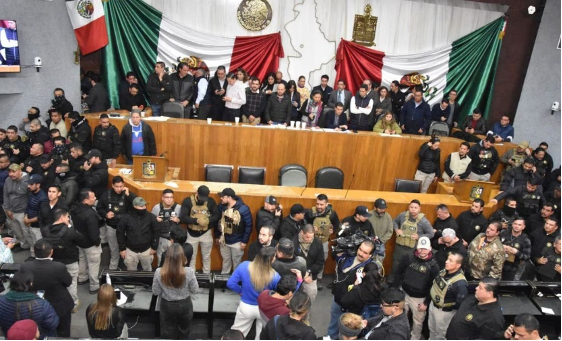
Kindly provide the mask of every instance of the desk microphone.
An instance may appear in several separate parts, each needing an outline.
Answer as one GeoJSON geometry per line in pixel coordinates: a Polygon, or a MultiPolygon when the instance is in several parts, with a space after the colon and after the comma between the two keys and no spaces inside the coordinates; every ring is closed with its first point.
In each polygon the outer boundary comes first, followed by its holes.
{"type": "Polygon", "coordinates": [[[302,198],[302,196],[304,192],[308,187],[316,178],[316,176],[309,182],[308,182],[303,190],[300,195],[302,198]]]}
{"type": "Polygon", "coordinates": [[[349,191],[354,179],[355,175],[354,173],[352,176],[352,178],[350,182],[346,191],[346,193],[344,197],[344,199],[346,199],[349,191]]]}
{"type": "Polygon", "coordinates": [[[163,152],[162,155],[161,153],[159,157],[165,157],[167,153],[167,151],[163,152]]]}

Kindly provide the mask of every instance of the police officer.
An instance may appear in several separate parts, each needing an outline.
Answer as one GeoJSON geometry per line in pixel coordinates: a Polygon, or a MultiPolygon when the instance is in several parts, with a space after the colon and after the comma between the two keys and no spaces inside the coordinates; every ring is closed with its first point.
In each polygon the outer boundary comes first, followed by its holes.
{"type": "Polygon", "coordinates": [[[472,161],[472,169],[468,179],[482,181],[488,181],[495,171],[499,163],[499,158],[497,150],[493,146],[495,140],[493,136],[489,135],[484,139],[470,148],[468,155],[472,161]]]}
{"type": "Polygon", "coordinates": [[[220,250],[222,258],[222,267],[221,274],[229,274],[231,270],[236,268],[241,262],[242,257],[249,240],[253,223],[252,215],[249,207],[245,204],[241,198],[237,196],[234,190],[230,188],[226,188],[218,194],[222,202],[218,207],[221,217],[218,228],[215,231],[216,243],[220,246],[220,250]]]}
{"type": "Polygon", "coordinates": [[[462,267],[464,260],[462,255],[454,252],[450,252],[445,263],[445,267],[434,280],[430,290],[431,302],[429,308],[429,312],[428,325],[430,333],[429,340],[444,340],[447,329],[451,320],[462,303],[467,296],[468,284],[463,272],[462,267]]]}
{"type": "MultiPolygon", "coordinates": [[[[315,207],[305,213],[305,222],[314,226],[315,235],[322,242],[324,253],[324,259],[325,261],[328,257],[329,252],[328,247],[330,237],[333,232],[334,227],[339,227],[340,222],[337,213],[333,208],[331,204],[329,204],[327,195],[323,194],[319,194],[316,199],[315,207]]],[[[321,280],[323,276],[323,269],[318,274],[317,278],[321,280]]],[[[318,290],[322,290],[323,286],[318,281],[318,290]]]]}
{"type": "Polygon", "coordinates": [[[203,185],[198,188],[197,193],[190,196],[184,199],[181,206],[180,221],[187,225],[187,242],[193,246],[193,255],[189,266],[195,271],[199,243],[201,245],[201,249],[203,265],[202,272],[208,274],[211,270],[211,254],[213,239],[211,229],[215,227],[220,217],[216,202],[213,198],[209,197],[210,191],[207,186],[203,185]]]}
{"type": "Polygon", "coordinates": [[[428,237],[422,237],[418,240],[417,249],[413,254],[405,255],[400,260],[398,267],[394,269],[394,273],[392,285],[396,287],[401,286],[406,293],[405,306],[405,312],[412,311],[413,324],[411,334],[411,340],[420,340],[422,329],[430,299],[430,291],[434,278],[438,276],[439,270],[437,263],[434,259],[431,250],[431,243],[428,237]]]}
{"type": "Polygon", "coordinates": [[[534,178],[529,180],[525,186],[521,186],[510,188],[498,195],[490,201],[494,206],[501,200],[509,196],[513,197],[518,201],[517,210],[520,216],[527,218],[532,214],[538,212],[540,207],[544,205],[546,201],[541,188],[539,188],[539,179],[534,178]]]}
{"type": "Polygon", "coordinates": [[[559,222],[553,217],[551,217],[546,220],[543,228],[535,231],[530,234],[531,246],[532,244],[531,253],[531,258],[535,264],[544,264],[543,261],[545,260],[540,260],[541,253],[545,247],[551,247],[554,243],[556,237],[560,236],[559,222]]]}
{"type": "Polygon", "coordinates": [[[519,215],[516,210],[517,206],[517,201],[513,198],[508,197],[505,201],[503,208],[495,211],[489,218],[489,222],[496,221],[501,222],[502,228],[503,230],[510,228],[512,223],[515,219],[519,217],[519,215]]]}
{"type": "Polygon", "coordinates": [[[376,260],[382,263],[385,257],[385,246],[387,241],[390,240],[393,234],[393,222],[392,218],[388,212],[386,212],[387,208],[387,202],[382,198],[377,198],[374,204],[374,209],[369,212],[372,216],[367,219],[370,221],[377,239],[380,243],[378,246],[375,254],[376,260]]]}
{"type": "Polygon", "coordinates": [[[80,143],[85,153],[88,153],[92,147],[92,138],[91,140],[92,131],[88,121],[84,116],[81,116],[79,112],[73,110],[68,116],[69,120],[71,124],[71,128],[68,134],[68,139],[70,143],[76,142],[80,143]]]}
{"type": "Polygon", "coordinates": [[[274,232],[278,230],[280,225],[283,218],[282,207],[274,196],[270,195],[265,198],[264,206],[260,208],[256,214],[256,229],[259,235],[262,227],[266,226],[274,228],[274,232]]]}
{"type": "Polygon", "coordinates": [[[505,152],[500,159],[502,163],[506,164],[506,167],[504,173],[516,167],[520,166],[527,157],[531,155],[531,151],[529,148],[529,141],[523,141],[515,148],[513,148],[505,152]]]}
{"type": "Polygon", "coordinates": [[[157,223],[160,233],[157,251],[156,252],[158,259],[158,264],[161,263],[162,254],[166,251],[171,244],[170,233],[170,229],[175,226],[179,226],[180,220],[180,212],[181,206],[174,202],[174,191],[170,189],[164,189],[162,196],[161,203],[155,205],[152,209],[151,213],[156,217],[157,223]]]}
{"type": "Polygon", "coordinates": [[[534,167],[535,162],[532,157],[529,157],[524,160],[523,164],[517,167],[513,168],[506,172],[504,174],[502,181],[500,185],[500,190],[504,191],[511,187],[516,187],[524,185],[532,178],[536,178],[540,180],[540,176],[536,170],[535,165],[534,167]]]}
{"type": "Polygon", "coordinates": [[[513,222],[511,228],[502,230],[500,234],[500,238],[504,247],[506,258],[502,272],[502,280],[520,280],[530,258],[531,250],[531,242],[527,235],[523,232],[525,228],[525,220],[519,216],[513,222]]]}
{"type": "Polygon", "coordinates": [[[93,148],[100,150],[104,159],[111,163],[114,167],[115,158],[116,160],[121,151],[121,141],[119,136],[119,132],[117,128],[109,122],[109,118],[107,114],[102,114],[100,117],[100,124],[94,129],[93,140],[93,148]]]}
{"type": "Polygon", "coordinates": [[[433,225],[434,236],[431,240],[433,249],[438,250],[440,245],[439,240],[442,236],[444,229],[451,229],[455,231],[455,236],[458,231],[458,225],[456,221],[445,204],[441,204],[436,207],[436,213],[437,217],[433,225]]]}
{"type": "Polygon", "coordinates": [[[466,248],[477,235],[485,230],[488,224],[487,220],[483,213],[485,202],[481,199],[475,199],[471,205],[471,209],[463,212],[456,218],[456,221],[459,229],[458,231],[459,237],[463,240],[463,244],[466,248]]]}
{"type": "Polygon", "coordinates": [[[498,300],[499,286],[498,280],[487,277],[481,280],[476,288],[475,295],[467,297],[462,303],[450,323],[446,335],[446,340],[463,340],[486,339],[499,339],[503,333],[503,328],[505,321],[503,317],[502,309],[498,300]]]}
{"type": "Polygon", "coordinates": [[[105,193],[99,198],[96,208],[100,216],[106,219],[106,225],[101,231],[105,230],[106,235],[110,250],[110,259],[109,270],[117,270],[119,261],[119,248],[116,231],[118,225],[123,215],[130,212],[132,208],[132,203],[136,195],[127,188],[124,183],[124,179],[120,176],[115,176],[112,180],[112,188],[105,193]]]}
{"type": "Polygon", "coordinates": [[[394,229],[396,233],[396,243],[394,252],[393,267],[391,268],[395,269],[402,258],[402,256],[412,254],[415,249],[416,242],[422,237],[432,238],[434,234],[432,226],[423,213],[420,212],[421,204],[419,200],[415,199],[410,202],[408,210],[399,214],[393,221],[394,229]]]}
{"type": "Polygon", "coordinates": [[[499,236],[501,229],[501,224],[498,222],[491,222],[488,226],[485,232],[478,235],[470,244],[468,249],[469,259],[468,267],[469,267],[468,273],[471,279],[481,279],[485,277],[490,277],[500,280],[503,266],[505,259],[505,254],[503,246],[499,238],[499,236]]]}
{"type": "Polygon", "coordinates": [[[537,278],[539,281],[560,282],[561,278],[561,238],[559,234],[555,239],[553,245],[549,247],[545,247],[542,252],[536,263],[537,269],[537,278]]]}

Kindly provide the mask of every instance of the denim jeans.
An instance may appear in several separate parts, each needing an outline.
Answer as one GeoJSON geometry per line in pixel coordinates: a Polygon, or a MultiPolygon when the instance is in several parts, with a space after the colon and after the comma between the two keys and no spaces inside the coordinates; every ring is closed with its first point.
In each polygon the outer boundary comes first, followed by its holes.
{"type": "Polygon", "coordinates": [[[193,314],[193,306],[191,297],[176,301],[167,301],[161,298],[160,315],[160,328],[161,332],[160,339],[167,339],[188,340],[190,337],[193,314]]]}
{"type": "Polygon", "coordinates": [[[152,112],[152,116],[161,116],[161,112],[162,106],[161,104],[151,104],[152,112]]]}
{"type": "Polygon", "coordinates": [[[343,313],[341,307],[338,303],[335,302],[334,298],[332,299],[331,312],[331,316],[329,324],[327,333],[333,341],[339,339],[339,332],[338,323],[339,319],[343,313]]]}

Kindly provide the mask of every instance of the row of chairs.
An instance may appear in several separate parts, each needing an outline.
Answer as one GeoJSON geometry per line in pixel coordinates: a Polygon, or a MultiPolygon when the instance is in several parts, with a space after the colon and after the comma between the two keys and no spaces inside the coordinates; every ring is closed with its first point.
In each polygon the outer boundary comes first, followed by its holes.
{"type": "MultiPolygon", "coordinates": [[[[278,186],[305,187],[309,184],[308,179],[308,173],[305,167],[298,164],[287,164],[280,168],[278,179],[278,186]]],[[[342,170],[336,167],[325,167],[318,170],[315,177],[315,188],[344,189],[344,174],[342,170]]],[[[205,181],[231,183],[232,181],[232,172],[234,168],[232,165],[227,165],[205,164],[205,181]]],[[[266,168],[262,167],[256,167],[238,166],[238,183],[263,185],[265,182],[265,176],[266,168]]],[[[402,192],[419,193],[421,190],[421,182],[416,180],[400,179],[395,179],[395,192],[402,192]]]]}

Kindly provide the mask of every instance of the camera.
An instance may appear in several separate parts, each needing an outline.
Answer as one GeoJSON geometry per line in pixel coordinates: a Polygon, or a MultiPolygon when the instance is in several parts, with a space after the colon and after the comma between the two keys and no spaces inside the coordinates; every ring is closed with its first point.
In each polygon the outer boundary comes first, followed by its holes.
{"type": "Polygon", "coordinates": [[[38,68],[42,67],[42,58],[40,57],[35,57],[34,60],[34,66],[38,68]]]}
{"type": "Polygon", "coordinates": [[[560,111],[560,103],[555,101],[555,103],[554,101],[551,107],[551,115],[553,115],[555,111],[560,111]]]}
{"type": "Polygon", "coordinates": [[[331,241],[336,241],[336,244],[331,247],[332,251],[336,253],[345,253],[349,256],[355,256],[359,247],[364,241],[369,240],[375,243],[375,253],[379,247],[380,249],[380,242],[369,236],[364,235],[359,229],[353,234],[346,237],[340,237],[331,241]]]}

